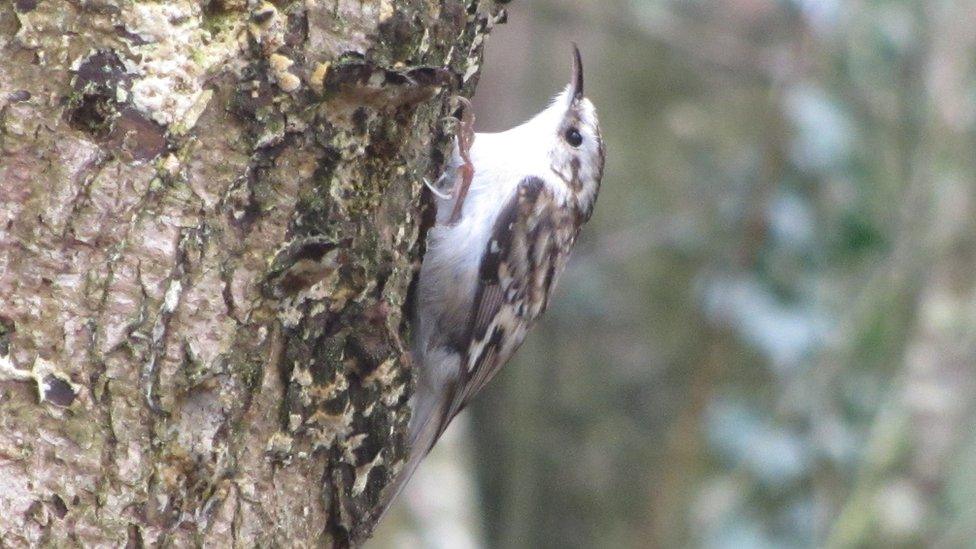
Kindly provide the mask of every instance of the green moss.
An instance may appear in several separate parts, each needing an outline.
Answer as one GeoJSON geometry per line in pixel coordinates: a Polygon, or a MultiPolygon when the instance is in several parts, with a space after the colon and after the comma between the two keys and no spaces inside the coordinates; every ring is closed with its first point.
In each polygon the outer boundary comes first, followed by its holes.
{"type": "Polygon", "coordinates": [[[262,385],[265,365],[261,357],[254,358],[244,351],[240,351],[231,355],[228,359],[232,374],[244,384],[251,393],[255,392],[262,385]]]}
{"type": "Polygon", "coordinates": [[[201,27],[215,36],[230,31],[235,31],[243,23],[244,17],[242,13],[230,11],[232,12],[206,13],[201,23],[201,27]]]}
{"type": "Polygon", "coordinates": [[[198,65],[202,66],[206,66],[207,57],[205,53],[199,48],[193,48],[190,53],[190,58],[198,65]]]}

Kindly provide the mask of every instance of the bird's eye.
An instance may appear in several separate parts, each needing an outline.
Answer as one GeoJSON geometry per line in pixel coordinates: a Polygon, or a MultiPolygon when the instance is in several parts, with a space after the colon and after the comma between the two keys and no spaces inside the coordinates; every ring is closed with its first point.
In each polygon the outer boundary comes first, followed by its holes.
{"type": "Polygon", "coordinates": [[[582,143],[583,139],[580,133],[577,128],[571,127],[566,131],[564,135],[566,140],[571,146],[575,147],[579,147],[582,143]]]}

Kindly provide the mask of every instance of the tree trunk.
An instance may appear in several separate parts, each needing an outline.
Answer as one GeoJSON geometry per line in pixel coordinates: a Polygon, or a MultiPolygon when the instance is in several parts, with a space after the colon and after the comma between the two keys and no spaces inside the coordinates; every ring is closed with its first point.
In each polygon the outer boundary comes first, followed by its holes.
{"type": "Polygon", "coordinates": [[[437,179],[451,129],[440,127],[452,94],[472,92],[485,36],[504,14],[493,1],[312,0],[274,3],[238,0],[134,2],[115,0],[15,0],[0,7],[0,545],[357,545],[376,525],[372,505],[403,459],[411,375],[406,347],[408,291],[421,250],[421,179],[437,179]]]}

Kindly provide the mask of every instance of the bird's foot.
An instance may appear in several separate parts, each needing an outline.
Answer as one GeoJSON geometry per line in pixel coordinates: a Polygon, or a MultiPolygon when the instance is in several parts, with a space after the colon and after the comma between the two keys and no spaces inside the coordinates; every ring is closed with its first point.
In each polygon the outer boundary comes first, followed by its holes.
{"type": "Polygon", "coordinates": [[[461,183],[454,190],[455,204],[447,224],[454,225],[459,221],[463,208],[463,204],[469,190],[474,174],[474,167],[469,153],[475,139],[474,124],[475,118],[470,101],[466,98],[458,96],[457,100],[462,109],[460,124],[457,135],[458,153],[462,160],[460,169],[461,183]]]}

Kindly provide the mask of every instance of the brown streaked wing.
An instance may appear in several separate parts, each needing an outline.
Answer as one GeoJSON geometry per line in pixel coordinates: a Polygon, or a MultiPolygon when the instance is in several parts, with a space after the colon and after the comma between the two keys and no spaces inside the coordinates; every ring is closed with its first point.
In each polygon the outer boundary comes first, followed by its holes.
{"type": "Polygon", "coordinates": [[[564,265],[569,246],[559,246],[561,223],[570,222],[570,216],[564,215],[541,179],[530,177],[523,180],[498,217],[480,266],[479,281],[468,328],[469,342],[461,363],[458,383],[452,404],[442,424],[441,429],[494,377],[510,356],[521,344],[526,332],[549,299],[553,280],[564,265]],[[526,300],[540,298],[543,306],[531,306],[526,300]]]}

